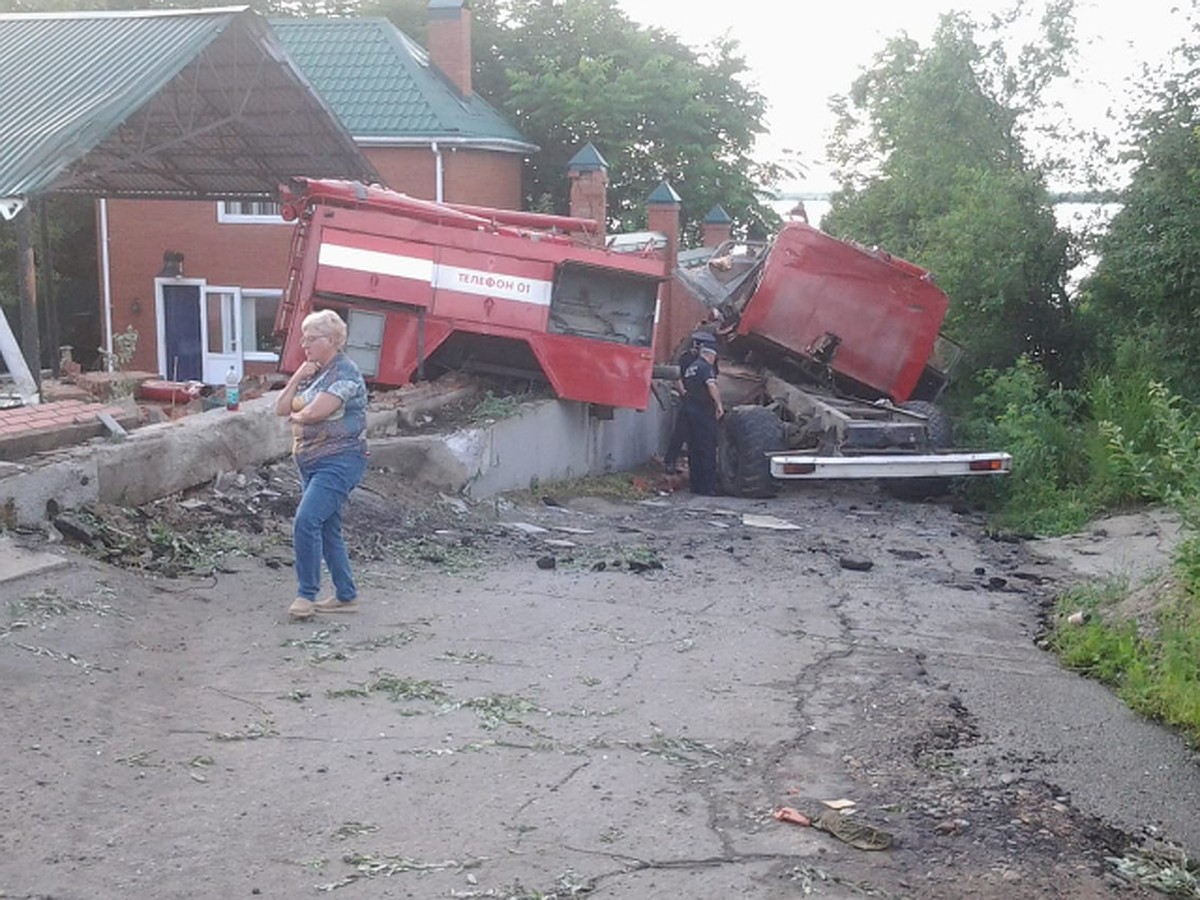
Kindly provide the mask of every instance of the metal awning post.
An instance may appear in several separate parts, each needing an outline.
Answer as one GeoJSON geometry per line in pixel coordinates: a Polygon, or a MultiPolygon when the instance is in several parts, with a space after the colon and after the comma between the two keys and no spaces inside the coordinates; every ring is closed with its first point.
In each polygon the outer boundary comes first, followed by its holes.
{"type": "Polygon", "coordinates": [[[18,288],[22,338],[21,345],[26,363],[36,388],[40,386],[40,340],[36,288],[36,273],[33,240],[32,204],[26,203],[24,207],[13,219],[16,230],[18,262],[18,288]]]}

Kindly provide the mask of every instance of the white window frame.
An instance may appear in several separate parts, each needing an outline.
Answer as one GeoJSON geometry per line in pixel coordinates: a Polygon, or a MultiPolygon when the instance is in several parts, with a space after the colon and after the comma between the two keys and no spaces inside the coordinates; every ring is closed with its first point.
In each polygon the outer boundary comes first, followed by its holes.
{"type": "Polygon", "coordinates": [[[234,213],[229,211],[228,201],[221,200],[216,203],[217,222],[221,224],[271,224],[292,225],[293,223],[285,221],[281,214],[269,215],[234,213]]]}
{"type": "MultiPolygon", "coordinates": [[[[283,291],[278,289],[241,288],[241,298],[242,308],[239,312],[245,322],[244,308],[247,301],[253,301],[260,298],[276,300],[282,302],[283,291]]],[[[279,362],[279,353],[253,350],[251,336],[246,334],[243,325],[243,359],[247,361],[264,362],[279,362]]]]}

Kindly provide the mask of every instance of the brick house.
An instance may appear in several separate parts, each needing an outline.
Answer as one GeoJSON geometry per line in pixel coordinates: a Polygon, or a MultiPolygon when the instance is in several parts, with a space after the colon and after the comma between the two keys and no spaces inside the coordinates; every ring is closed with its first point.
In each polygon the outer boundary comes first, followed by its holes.
{"type": "MultiPolygon", "coordinates": [[[[117,335],[131,328],[137,332],[136,351],[126,367],[159,373],[169,379],[220,383],[231,365],[241,375],[274,372],[278,362],[273,330],[293,228],[278,216],[275,204],[261,202],[106,199],[98,203],[98,232],[100,240],[101,317],[117,335]]],[[[470,13],[465,0],[430,0],[428,53],[384,19],[274,20],[270,25],[296,64],[337,115],[387,187],[416,197],[502,208],[520,209],[522,168],[525,157],[537,149],[471,90],[470,13]]]]}

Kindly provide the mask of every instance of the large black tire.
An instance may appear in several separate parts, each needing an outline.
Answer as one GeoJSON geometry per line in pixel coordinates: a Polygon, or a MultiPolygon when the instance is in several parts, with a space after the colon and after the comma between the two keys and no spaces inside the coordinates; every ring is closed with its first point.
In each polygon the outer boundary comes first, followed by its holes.
{"type": "Polygon", "coordinates": [[[773,497],[779,492],[779,484],[771,476],[767,453],[785,450],[783,424],[771,409],[759,406],[737,406],[727,411],[719,424],[717,462],[719,488],[725,493],[734,496],[757,498],[773,497]]]}
{"type": "MultiPolygon", "coordinates": [[[[950,492],[953,485],[953,479],[946,477],[927,477],[925,478],[885,479],[882,486],[891,495],[901,500],[919,501],[941,497],[950,492]]],[[[927,418],[928,450],[947,450],[953,448],[953,432],[951,420],[942,409],[932,402],[915,400],[901,404],[901,408],[921,415],[927,418]]]]}
{"type": "Polygon", "coordinates": [[[945,412],[933,402],[915,400],[901,404],[901,408],[926,417],[930,449],[935,450],[947,450],[953,448],[953,430],[951,421],[945,412]]]}

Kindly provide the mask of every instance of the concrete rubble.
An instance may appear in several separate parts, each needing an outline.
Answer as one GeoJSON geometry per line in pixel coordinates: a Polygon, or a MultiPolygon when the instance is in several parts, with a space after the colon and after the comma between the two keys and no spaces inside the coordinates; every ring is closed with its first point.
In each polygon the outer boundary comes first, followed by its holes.
{"type": "MultiPolygon", "coordinates": [[[[440,433],[401,434],[397,408],[372,409],[367,415],[371,465],[473,500],[546,482],[629,469],[643,463],[660,450],[670,411],[654,394],[647,411],[616,410],[606,419],[585,404],[549,399],[523,403],[508,417],[440,433]]],[[[135,506],[211,481],[223,472],[252,468],[290,454],[290,430],[273,412],[274,392],[242,402],[239,412],[214,409],[132,430],[126,437],[109,437],[0,464],[0,527],[36,527],[63,511],[95,502],[135,506]]]]}

